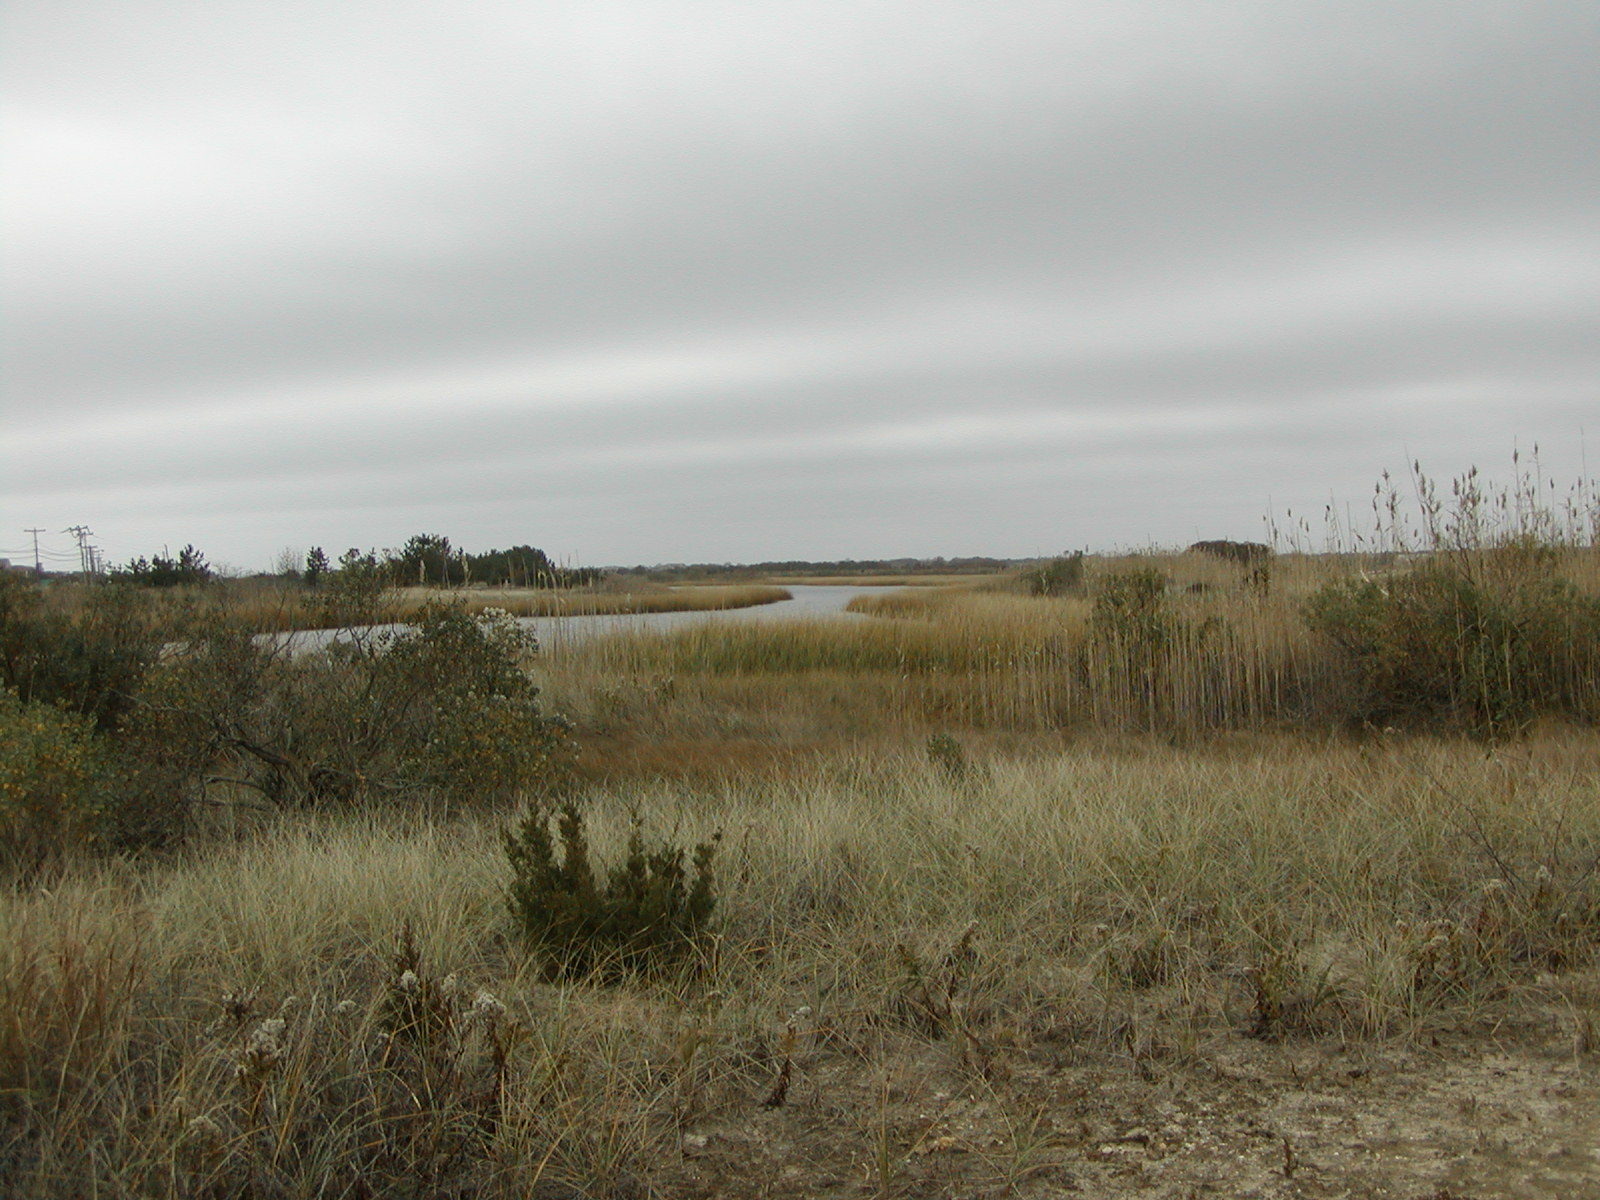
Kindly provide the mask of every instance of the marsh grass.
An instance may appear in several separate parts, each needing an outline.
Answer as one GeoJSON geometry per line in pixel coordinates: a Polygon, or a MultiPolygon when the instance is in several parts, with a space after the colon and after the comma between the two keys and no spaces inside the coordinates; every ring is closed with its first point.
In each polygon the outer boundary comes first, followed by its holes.
{"type": "Polygon", "coordinates": [[[675,712],[686,727],[716,722],[698,707],[737,691],[745,717],[790,709],[793,691],[826,692],[829,680],[848,677],[861,694],[853,716],[861,734],[949,726],[1021,733],[1096,728],[1192,737],[1233,730],[1401,725],[1503,736],[1550,712],[1589,722],[1600,709],[1600,551],[1587,544],[1553,543],[1530,550],[1492,538],[1481,545],[1402,553],[1393,550],[1278,555],[1266,581],[1245,566],[1197,552],[1087,558],[1082,563],[1082,586],[1066,596],[1036,595],[997,584],[910,588],[852,599],[848,613],[869,619],[708,625],[683,631],[625,631],[580,645],[557,647],[550,677],[574,713],[595,712],[622,703],[659,725],[675,712]],[[1385,693],[1399,687],[1446,689],[1439,703],[1417,704],[1385,693]],[[678,704],[650,703],[644,681],[671,680],[678,704]],[[1131,580],[1144,580],[1137,614],[1122,601],[1131,580]],[[1420,674],[1445,679],[1437,685],[1410,681],[1420,674]]]}
{"type": "Polygon", "coordinates": [[[628,698],[631,713],[703,727],[717,723],[701,704],[734,715],[723,698],[737,695],[745,721],[759,724],[764,714],[793,711],[795,693],[832,694],[832,700],[808,706],[823,722],[847,709],[860,735],[946,725],[1028,733],[1088,726],[1186,733],[1292,724],[1328,714],[1310,711],[1318,703],[1337,707],[1346,674],[1312,638],[1288,598],[1278,605],[1224,591],[1187,592],[1167,583],[1171,633],[1158,644],[1135,646],[1118,629],[1096,634],[1090,597],[1036,597],[978,589],[918,589],[852,600],[850,612],[870,619],[718,624],[678,632],[628,631],[555,651],[548,670],[552,694],[572,714],[598,713],[606,706],[595,697],[628,698]],[[650,694],[648,681],[673,680],[672,704],[650,694]]]}

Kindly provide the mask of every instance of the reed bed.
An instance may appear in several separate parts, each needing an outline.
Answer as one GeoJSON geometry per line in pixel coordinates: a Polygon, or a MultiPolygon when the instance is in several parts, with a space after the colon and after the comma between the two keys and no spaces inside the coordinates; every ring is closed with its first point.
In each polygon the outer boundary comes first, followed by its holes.
{"type": "Polygon", "coordinates": [[[859,706],[863,729],[927,725],[1038,732],[1088,724],[1109,728],[1198,730],[1250,728],[1300,719],[1314,697],[1338,683],[1338,670],[1290,611],[1221,594],[1180,595],[1182,621],[1161,645],[1150,652],[1092,636],[1087,598],[1042,598],[967,589],[911,589],[897,594],[856,598],[849,609],[869,620],[823,620],[711,626],[672,632],[629,631],[565,650],[550,662],[551,683],[569,697],[580,678],[591,688],[626,687],[630,681],[673,679],[681,695],[702,682],[736,677],[749,683],[764,680],[775,694],[804,684],[801,679],[849,677],[859,689],[871,679],[873,699],[859,706]],[[887,707],[878,702],[886,692],[894,698],[887,707]]]}
{"type": "MultiPolygon", "coordinates": [[[[464,598],[470,612],[497,607],[519,617],[618,615],[675,612],[727,611],[792,600],[792,593],[781,586],[751,585],[695,585],[645,590],[509,589],[470,593],[464,598]]],[[[425,595],[416,599],[417,608],[430,597],[425,595]]],[[[410,601],[410,588],[402,596],[410,601]]]]}

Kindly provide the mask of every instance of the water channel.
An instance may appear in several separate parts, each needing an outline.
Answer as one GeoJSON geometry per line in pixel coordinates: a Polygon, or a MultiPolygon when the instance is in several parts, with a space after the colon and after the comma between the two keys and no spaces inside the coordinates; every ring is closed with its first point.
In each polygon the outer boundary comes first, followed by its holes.
{"type": "MultiPolygon", "coordinates": [[[[725,610],[519,618],[518,624],[533,631],[542,647],[553,649],[606,634],[635,629],[667,631],[711,623],[832,618],[859,619],[846,611],[846,605],[856,596],[881,594],[904,590],[898,586],[814,585],[785,585],[794,598],[769,604],[725,610]]],[[[304,630],[275,636],[295,654],[316,651],[349,636],[348,630],[304,630]]],[[[364,628],[362,634],[375,634],[405,628],[397,625],[364,628]]]]}

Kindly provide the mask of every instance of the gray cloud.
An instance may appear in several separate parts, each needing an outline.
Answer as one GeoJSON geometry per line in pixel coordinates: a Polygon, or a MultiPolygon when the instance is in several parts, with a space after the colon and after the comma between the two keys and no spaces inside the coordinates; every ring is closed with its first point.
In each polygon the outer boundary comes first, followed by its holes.
{"type": "Polygon", "coordinates": [[[1553,468],[1571,470],[1600,376],[1599,12],[1575,4],[1064,5],[620,5],[218,4],[14,5],[7,19],[4,208],[17,245],[6,257],[4,514],[16,525],[89,521],[115,558],[191,537],[234,562],[263,564],[282,543],[381,543],[437,527],[471,546],[530,539],[589,561],[994,552],[1255,532],[1267,501],[1312,504],[1416,453],[1449,470],[1506,463],[1513,443],[1542,439],[1553,468]]]}

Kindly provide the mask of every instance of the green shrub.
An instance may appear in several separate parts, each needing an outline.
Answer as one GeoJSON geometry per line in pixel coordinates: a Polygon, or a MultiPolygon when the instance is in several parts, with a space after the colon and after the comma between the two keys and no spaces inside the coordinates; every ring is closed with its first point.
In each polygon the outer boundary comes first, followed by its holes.
{"type": "Polygon", "coordinates": [[[1127,647],[1147,650],[1158,648],[1168,641],[1173,630],[1174,618],[1166,603],[1167,576],[1156,567],[1137,567],[1107,574],[1096,585],[1091,614],[1091,629],[1097,638],[1127,647]]]}
{"type": "Polygon", "coordinates": [[[691,868],[685,867],[685,850],[665,843],[649,849],[636,818],[624,859],[600,880],[591,861],[582,813],[575,802],[566,801],[557,812],[553,837],[550,814],[539,808],[528,814],[516,830],[505,833],[505,849],[513,872],[507,902],[518,927],[529,942],[547,955],[552,975],[574,978],[596,973],[611,974],[660,969],[682,959],[696,945],[715,906],[713,859],[720,834],[694,848],[691,868]]]}
{"type": "Polygon", "coordinates": [[[452,807],[503,801],[524,793],[557,791],[565,780],[567,764],[566,722],[542,715],[531,697],[447,693],[433,700],[429,735],[406,761],[407,776],[452,807]]]}
{"type": "Polygon", "coordinates": [[[6,808],[22,860],[71,848],[148,846],[173,840],[186,824],[186,747],[169,739],[149,740],[140,733],[148,715],[140,701],[164,670],[158,666],[164,641],[187,627],[193,616],[186,605],[171,603],[162,619],[129,588],[112,582],[89,586],[47,585],[0,577],[0,687],[12,693],[8,719],[14,727],[4,750],[14,789],[6,808]],[[34,780],[24,765],[34,753],[42,753],[34,780]]]}
{"type": "Polygon", "coordinates": [[[1598,715],[1595,690],[1600,666],[1600,600],[1583,595],[1560,575],[1557,551],[1531,544],[1513,544],[1465,553],[1437,553],[1408,570],[1382,579],[1334,583],[1313,594],[1304,612],[1311,627],[1326,636],[1352,666],[1359,688],[1355,718],[1378,724],[1441,724],[1493,738],[1518,731],[1543,712],[1593,720],[1598,715]]]}
{"type": "Polygon", "coordinates": [[[507,615],[491,611],[474,617],[459,606],[435,605],[424,609],[414,625],[359,641],[336,644],[328,653],[293,656],[280,643],[252,636],[219,614],[145,682],[125,740],[145,764],[162,763],[181,774],[190,791],[220,780],[271,804],[436,800],[450,807],[509,801],[525,793],[550,791],[559,784],[568,747],[566,722],[543,714],[523,660],[536,649],[532,638],[507,615]]]}
{"type": "Polygon", "coordinates": [[[1030,595],[1052,597],[1074,594],[1082,589],[1085,574],[1084,553],[1078,550],[1072,554],[1055,557],[1023,573],[1021,579],[1024,590],[1030,595]]]}
{"type": "Polygon", "coordinates": [[[564,783],[569,748],[567,721],[541,713],[537,689],[526,672],[525,661],[538,650],[535,637],[504,610],[490,609],[473,615],[459,605],[428,604],[409,630],[397,635],[373,664],[379,684],[410,711],[411,723],[398,731],[401,783],[424,790],[452,805],[506,801],[528,793],[550,794],[564,783]]]}
{"type": "Polygon", "coordinates": [[[10,690],[0,689],[0,865],[13,870],[33,868],[78,848],[96,844],[107,837],[111,826],[108,764],[88,719],[41,703],[26,703],[10,690]]]}
{"type": "Polygon", "coordinates": [[[127,713],[135,691],[159,655],[164,636],[131,589],[111,583],[71,590],[52,587],[50,594],[36,582],[0,574],[0,685],[15,691],[23,701],[53,704],[87,716],[103,731],[115,728],[127,713]]]}
{"type": "Polygon", "coordinates": [[[321,627],[349,629],[375,624],[385,618],[391,581],[374,551],[363,552],[353,546],[340,556],[337,570],[329,570],[325,554],[313,569],[313,560],[308,556],[306,584],[314,589],[311,608],[316,624],[321,627]]]}
{"type": "Polygon", "coordinates": [[[425,692],[529,697],[537,693],[523,667],[525,659],[537,652],[537,640],[506,611],[492,608],[473,614],[460,604],[430,601],[413,619],[405,630],[387,636],[380,648],[384,651],[384,668],[398,685],[425,692]]]}

